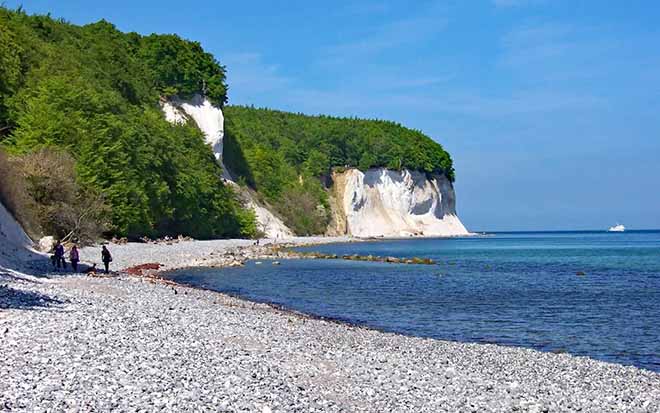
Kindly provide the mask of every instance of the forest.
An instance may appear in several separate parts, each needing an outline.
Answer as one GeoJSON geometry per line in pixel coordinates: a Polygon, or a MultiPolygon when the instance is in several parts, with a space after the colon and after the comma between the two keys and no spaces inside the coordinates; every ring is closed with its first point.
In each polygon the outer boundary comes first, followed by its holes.
{"type": "Polygon", "coordinates": [[[22,10],[0,7],[0,192],[0,199],[33,235],[45,234],[91,240],[99,236],[154,237],[183,234],[198,238],[253,237],[258,235],[255,213],[245,207],[236,190],[221,181],[221,167],[194,122],[174,126],[165,120],[159,103],[175,97],[184,99],[201,92],[225,113],[224,163],[244,189],[249,187],[262,202],[272,207],[298,235],[324,233],[331,215],[328,192],[333,171],[354,167],[364,170],[374,167],[404,168],[446,175],[452,182],[455,176],[451,158],[442,146],[424,134],[389,121],[305,115],[243,106],[229,106],[225,67],[197,43],[172,34],[144,36],[136,33],[124,33],[106,21],[80,26],[46,15],[29,15],[22,10]]]}
{"type": "Polygon", "coordinates": [[[228,106],[224,108],[225,118],[224,156],[226,165],[239,180],[252,187],[283,217],[285,223],[297,233],[303,235],[323,233],[330,218],[326,187],[331,184],[330,179],[333,170],[340,170],[353,167],[364,171],[370,168],[383,167],[399,170],[403,168],[431,173],[444,174],[453,182],[455,176],[451,158],[441,145],[422,133],[389,121],[307,115],[243,106],[228,106]]]}
{"type": "Polygon", "coordinates": [[[59,237],[67,231],[59,227],[56,215],[76,215],[75,211],[88,211],[85,218],[95,221],[104,234],[133,237],[182,234],[200,238],[254,236],[256,229],[254,215],[242,207],[232,190],[220,181],[220,168],[198,129],[191,125],[175,126],[164,120],[158,100],[174,95],[184,97],[202,90],[218,106],[227,101],[225,69],[196,42],[184,40],[175,35],[141,36],[135,33],[122,33],[106,20],[80,27],[48,16],[28,15],[24,11],[0,8],[0,150],[4,152],[5,165],[0,195],[29,228],[37,232],[55,228],[59,237]],[[72,158],[70,171],[60,172],[59,176],[34,172],[30,161],[36,153],[42,162],[56,164],[63,159],[72,158]],[[73,191],[50,190],[64,175],[75,182],[73,191]],[[22,188],[29,196],[11,200],[11,188],[22,188]],[[90,208],[84,204],[92,198],[103,207],[90,208]]]}

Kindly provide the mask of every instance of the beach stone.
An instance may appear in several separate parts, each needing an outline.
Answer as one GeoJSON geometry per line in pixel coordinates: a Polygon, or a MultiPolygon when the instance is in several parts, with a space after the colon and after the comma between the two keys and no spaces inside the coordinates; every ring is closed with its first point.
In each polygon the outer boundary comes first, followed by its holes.
{"type": "MultiPolygon", "coordinates": [[[[409,337],[310,318],[213,292],[177,286],[178,294],[173,294],[171,285],[141,277],[120,274],[103,278],[76,276],[22,280],[14,274],[3,278],[0,268],[0,286],[41,294],[44,301],[36,311],[9,307],[0,311],[0,355],[0,410],[33,411],[140,411],[383,412],[527,411],[660,412],[660,373],[562,354],[544,353],[526,349],[409,337]]],[[[111,245],[115,266],[125,268],[147,262],[161,262],[166,269],[188,265],[216,250],[214,257],[224,257],[224,244],[228,250],[241,246],[241,241],[183,241],[173,244],[111,245]]],[[[86,257],[98,257],[98,248],[83,249],[86,257]]],[[[0,299],[11,305],[13,299],[0,293],[0,299]]]]}
{"type": "Polygon", "coordinates": [[[53,250],[55,243],[55,238],[52,236],[45,236],[41,238],[40,238],[38,242],[38,247],[39,251],[46,253],[47,253],[53,250]]]}

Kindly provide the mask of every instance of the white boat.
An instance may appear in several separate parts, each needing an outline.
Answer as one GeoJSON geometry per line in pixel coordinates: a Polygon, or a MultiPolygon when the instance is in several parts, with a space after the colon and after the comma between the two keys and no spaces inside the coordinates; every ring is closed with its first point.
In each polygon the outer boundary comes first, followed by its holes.
{"type": "Polygon", "coordinates": [[[621,224],[616,224],[618,225],[613,226],[608,229],[608,232],[624,232],[625,230],[625,226],[621,224]]]}

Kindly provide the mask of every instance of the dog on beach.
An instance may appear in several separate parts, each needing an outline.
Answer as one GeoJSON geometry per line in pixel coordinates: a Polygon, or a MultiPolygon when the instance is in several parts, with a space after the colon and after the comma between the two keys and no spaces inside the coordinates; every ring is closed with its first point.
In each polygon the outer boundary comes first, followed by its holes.
{"type": "Polygon", "coordinates": [[[88,268],[84,271],[85,274],[94,275],[96,275],[97,270],[96,265],[96,263],[93,263],[92,267],[88,268]]]}

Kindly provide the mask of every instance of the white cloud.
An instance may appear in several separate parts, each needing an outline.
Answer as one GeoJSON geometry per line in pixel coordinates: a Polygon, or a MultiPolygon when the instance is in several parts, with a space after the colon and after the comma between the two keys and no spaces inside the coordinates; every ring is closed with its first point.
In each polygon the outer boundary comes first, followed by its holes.
{"type": "MultiPolygon", "coordinates": [[[[506,66],[510,69],[520,68],[525,69],[535,65],[549,67],[553,67],[560,62],[566,62],[571,55],[577,55],[585,45],[580,45],[578,40],[583,36],[573,28],[565,25],[547,24],[521,26],[505,34],[502,39],[502,53],[500,57],[499,64],[506,66]]],[[[596,44],[588,45],[593,48],[596,44]]],[[[572,56],[578,59],[579,56],[572,56]]]]}
{"type": "Polygon", "coordinates": [[[501,40],[501,53],[496,63],[497,67],[515,76],[519,84],[534,84],[580,90],[586,87],[595,87],[604,90],[628,83],[636,84],[640,82],[655,83],[658,78],[657,71],[644,72],[643,68],[657,67],[660,61],[657,55],[648,53],[646,45],[655,43],[654,34],[646,33],[622,36],[610,27],[584,26],[575,26],[547,22],[522,25],[505,34],[501,40]]]}
{"type": "Polygon", "coordinates": [[[597,96],[576,92],[541,89],[518,91],[500,95],[485,95],[479,91],[455,90],[444,93],[427,93],[423,91],[383,91],[379,92],[360,90],[327,90],[300,89],[291,91],[284,98],[288,105],[299,108],[302,112],[310,114],[325,113],[344,116],[360,116],[398,111],[407,113],[430,114],[452,117],[458,115],[486,119],[539,115],[543,116],[555,112],[587,112],[602,107],[608,102],[597,96]]]}

